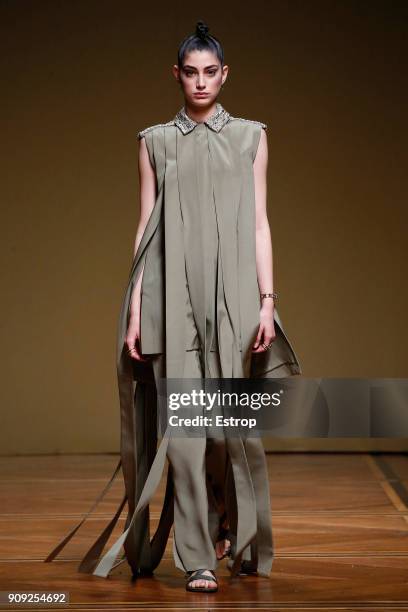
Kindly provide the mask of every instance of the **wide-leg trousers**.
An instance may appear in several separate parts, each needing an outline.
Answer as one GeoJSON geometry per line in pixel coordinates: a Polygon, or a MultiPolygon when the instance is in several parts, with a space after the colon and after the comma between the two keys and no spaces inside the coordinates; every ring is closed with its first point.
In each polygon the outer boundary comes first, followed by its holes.
{"type": "MultiPolygon", "coordinates": [[[[174,485],[173,555],[176,567],[185,572],[201,568],[216,569],[217,561],[215,550],[215,542],[218,531],[218,518],[223,506],[228,459],[225,443],[223,439],[207,438],[204,433],[203,437],[171,437],[168,444],[167,457],[171,466],[174,485]]],[[[184,378],[203,378],[202,370],[197,349],[186,351],[184,378]]],[[[153,358],[153,366],[155,378],[163,377],[165,364],[164,353],[153,358]]]]}
{"type": "MultiPolygon", "coordinates": [[[[219,528],[219,520],[224,511],[227,511],[230,527],[234,530],[237,521],[233,475],[225,439],[205,436],[205,432],[203,437],[170,437],[167,454],[172,471],[174,487],[173,557],[176,567],[185,572],[201,568],[216,569],[218,562],[215,551],[215,545],[219,528]]],[[[184,378],[203,378],[198,349],[186,350],[184,378]]],[[[157,354],[153,360],[154,379],[165,376],[165,354],[157,354]]],[[[215,377],[220,377],[219,351],[211,351],[209,354],[211,375],[215,377]]],[[[243,553],[243,559],[251,559],[250,545],[243,553]]],[[[251,442],[259,445],[263,453],[262,441],[258,439],[251,442]]]]}

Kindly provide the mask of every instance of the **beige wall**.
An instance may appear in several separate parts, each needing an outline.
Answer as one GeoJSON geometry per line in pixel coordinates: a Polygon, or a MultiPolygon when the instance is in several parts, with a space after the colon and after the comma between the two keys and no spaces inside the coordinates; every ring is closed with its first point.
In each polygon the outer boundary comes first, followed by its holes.
{"type": "Polygon", "coordinates": [[[179,43],[201,17],[209,23],[212,33],[223,41],[231,74],[219,101],[234,115],[267,122],[270,155],[268,204],[273,240],[275,287],[280,296],[279,313],[302,363],[305,377],[408,377],[407,350],[407,142],[404,2],[284,1],[239,3],[204,3],[197,13],[194,3],[141,3],[129,1],[10,0],[0,3],[2,272],[1,286],[2,376],[0,444],[2,453],[118,451],[119,447],[119,408],[116,384],[115,349],[117,318],[130,266],[138,216],[137,131],[150,125],[170,120],[183,103],[170,71],[179,43]]]}

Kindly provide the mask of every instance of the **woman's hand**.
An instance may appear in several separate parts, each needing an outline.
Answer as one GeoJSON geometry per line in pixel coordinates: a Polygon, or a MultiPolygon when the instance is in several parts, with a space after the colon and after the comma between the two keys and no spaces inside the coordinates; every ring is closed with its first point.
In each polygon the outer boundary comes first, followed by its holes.
{"type": "Polygon", "coordinates": [[[260,310],[260,324],[256,340],[253,346],[253,353],[265,352],[267,349],[263,348],[262,343],[266,345],[275,340],[276,336],[274,325],[274,305],[273,300],[265,300],[260,310]]]}
{"type": "Polygon", "coordinates": [[[128,349],[130,357],[138,361],[144,362],[148,361],[148,358],[143,357],[140,351],[140,325],[141,321],[140,312],[140,291],[134,290],[130,308],[130,317],[125,342],[128,349]]]}

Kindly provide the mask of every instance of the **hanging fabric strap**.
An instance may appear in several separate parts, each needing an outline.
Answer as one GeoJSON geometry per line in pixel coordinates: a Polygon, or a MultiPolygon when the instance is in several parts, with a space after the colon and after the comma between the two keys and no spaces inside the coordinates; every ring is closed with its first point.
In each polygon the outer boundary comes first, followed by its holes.
{"type": "Polygon", "coordinates": [[[154,494],[160,482],[165,465],[170,433],[169,427],[165,432],[158,449],[155,458],[135,510],[132,516],[128,527],[116,541],[102,558],[93,572],[94,575],[106,578],[112,569],[122,546],[126,540],[135,521],[139,512],[145,508],[154,494]]]}
{"type": "MultiPolygon", "coordinates": [[[[71,539],[82,525],[89,517],[106,494],[112,485],[121,467],[121,458],[114,470],[112,475],[110,479],[105,487],[93,503],[91,507],[85,514],[80,521],[63,539],[49,554],[43,562],[51,562],[61,551],[71,539]]],[[[123,499],[119,507],[121,510],[123,507],[124,500],[123,499]]]]}

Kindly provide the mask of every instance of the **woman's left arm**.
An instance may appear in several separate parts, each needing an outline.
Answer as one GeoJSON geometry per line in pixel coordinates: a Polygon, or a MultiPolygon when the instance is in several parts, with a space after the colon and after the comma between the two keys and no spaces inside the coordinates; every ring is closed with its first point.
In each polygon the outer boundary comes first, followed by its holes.
{"type": "MultiPolygon", "coordinates": [[[[255,159],[253,164],[255,192],[256,222],[256,263],[259,289],[260,293],[270,293],[274,292],[273,283],[273,262],[271,233],[267,213],[267,181],[268,149],[266,131],[262,129],[255,159]]],[[[253,347],[253,352],[261,352],[265,350],[261,343],[267,345],[275,339],[276,335],[274,327],[274,298],[263,298],[260,313],[260,325],[255,343],[253,347]]]]}

